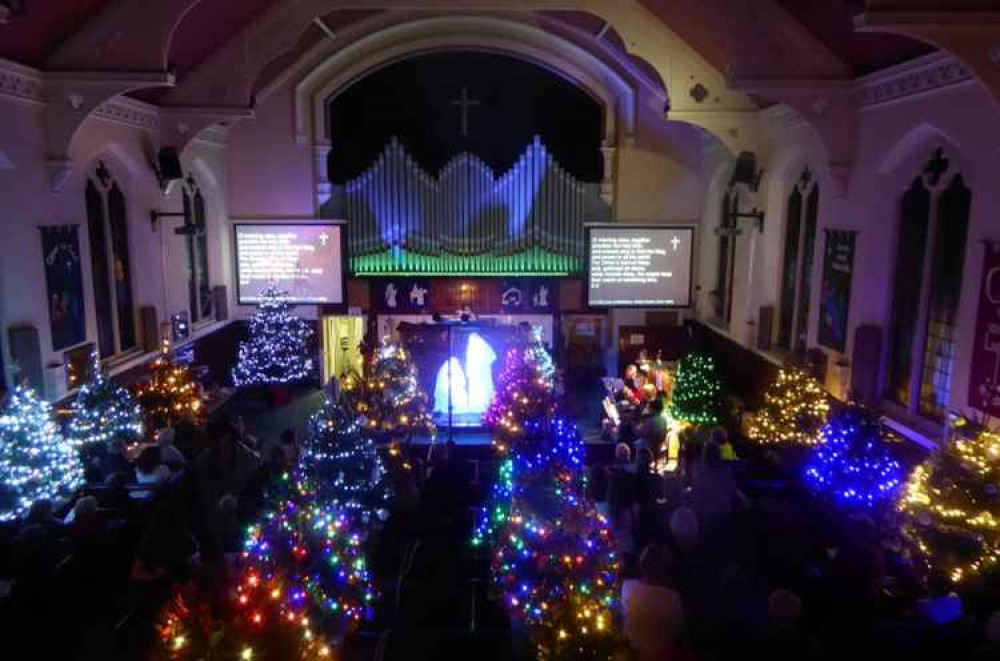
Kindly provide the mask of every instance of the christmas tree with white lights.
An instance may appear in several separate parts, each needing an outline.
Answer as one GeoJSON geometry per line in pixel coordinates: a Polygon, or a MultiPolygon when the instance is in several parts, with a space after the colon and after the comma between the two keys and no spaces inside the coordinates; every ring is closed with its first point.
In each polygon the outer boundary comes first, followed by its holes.
{"type": "Polygon", "coordinates": [[[257,385],[290,383],[307,377],[314,371],[309,345],[313,332],[305,321],[292,313],[294,307],[289,301],[286,293],[271,285],[264,291],[256,313],[250,320],[250,339],[240,343],[237,364],[231,374],[236,387],[257,385]]]}
{"type": "Polygon", "coordinates": [[[143,431],[141,407],[129,391],[110,380],[102,369],[97,352],[92,355],[91,371],[89,380],[81,386],[72,407],[72,416],[66,431],[67,438],[73,443],[81,447],[118,439],[130,444],[138,441],[143,431]]]}
{"type": "Polygon", "coordinates": [[[436,434],[436,427],[431,416],[426,393],[419,387],[416,368],[409,353],[400,343],[386,341],[365,366],[363,377],[350,372],[341,382],[343,402],[356,414],[363,418],[365,435],[377,442],[396,443],[407,440],[416,432],[424,431],[433,438],[436,434]]]}
{"type": "Polygon", "coordinates": [[[52,414],[51,406],[29,389],[18,388],[12,395],[0,418],[0,521],[8,521],[25,515],[35,501],[43,498],[53,500],[69,497],[84,481],[83,467],[76,448],[61,435],[52,414]]]}
{"type": "Polygon", "coordinates": [[[827,396],[818,382],[802,369],[787,368],[779,370],[778,377],[768,388],[765,393],[764,405],[758,413],[749,431],[749,437],[757,443],[767,444],[814,445],[822,441],[822,432],[829,410],[827,396]]]}
{"type": "Polygon", "coordinates": [[[368,523],[378,511],[388,507],[389,492],[385,469],[373,441],[362,433],[362,425],[357,417],[340,404],[327,400],[321,409],[310,421],[310,434],[303,447],[300,471],[316,489],[315,498],[338,507],[353,521],[368,523]]]}

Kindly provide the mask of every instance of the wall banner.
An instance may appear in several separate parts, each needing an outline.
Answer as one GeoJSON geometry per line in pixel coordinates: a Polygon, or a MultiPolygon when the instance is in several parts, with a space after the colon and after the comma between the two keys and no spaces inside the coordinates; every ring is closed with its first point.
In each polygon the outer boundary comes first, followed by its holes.
{"type": "Polygon", "coordinates": [[[970,365],[968,400],[969,405],[992,416],[1000,416],[1000,241],[985,242],[985,255],[979,297],[977,318],[970,365]]]}
{"type": "Polygon", "coordinates": [[[39,228],[41,233],[43,264],[47,289],[47,294],[53,350],[58,351],[82,343],[86,338],[86,323],[78,233],[78,225],[44,226],[39,228]]]}
{"type": "Polygon", "coordinates": [[[826,234],[826,243],[823,267],[818,326],[818,343],[839,352],[844,352],[846,347],[855,249],[856,232],[827,229],[826,234]]]}

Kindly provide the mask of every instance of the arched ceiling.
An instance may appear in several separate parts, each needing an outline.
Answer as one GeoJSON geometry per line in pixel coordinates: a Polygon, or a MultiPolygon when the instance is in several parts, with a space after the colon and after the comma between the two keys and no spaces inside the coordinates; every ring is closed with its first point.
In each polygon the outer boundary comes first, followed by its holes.
{"type": "MultiPolygon", "coordinates": [[[[760,5],[778,5],[807,38],[815,39],[851,72],[861,74],[902,62],[932,50],[929,46],[910,38],[888,34],[858,34],[853,29],[854,17],[863,10],[863,0],[761,0],[757,2],[733,2],[729,0],[639,0],[645,6],[684,38],[712,64],[724,71],[732,59],[734,41],[725,28],[725,22],[745,20],[744,7],[753,15],[760,5]]],[[[5,25],[0,24],[0,57],[31,66],[42,66],[51,55],[74,34],[105,9],[132,0],[47,0],[26,2],[23,14],[15,16],[5,25]]],[[[179,79],[205,61],[231,37],[271,8],[282,4],[283,0],[201,0],[184,16],[171,42],[168,62],[179,79]]],[[[594,34],[604,29],[604,21],[592,13],[568,11],[543,11],[538,13],[594,34]]],[[[334,31],[375,12],[362,9],[342,9],[331,12],[321,19],[334,31]]],[[[317,25],[308,37],[322,39],[322,29],[317,25]]]]}

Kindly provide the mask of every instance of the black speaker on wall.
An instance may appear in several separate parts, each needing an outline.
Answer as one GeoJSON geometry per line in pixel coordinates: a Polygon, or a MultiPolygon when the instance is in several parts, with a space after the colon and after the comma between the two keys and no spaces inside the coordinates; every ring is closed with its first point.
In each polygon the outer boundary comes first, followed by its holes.
{"type": "Polygon", "coordinates": [[[161,184],[167,184],[173,181],[183,179],[183,173],[178,153],[176,149],[168,146],[160,149],[157,156],[157,174],[161,184]]]}
{"type": "Polygon", "coordinates": [[[33,326],[16,326],[9,329],[9,349],[11,358],[17,368],[17,372],[13,381],[16,384],[24,383],[39,392],[44,392],[44,378],[38,329],[33,326]]]}
{"type": "Polygon", "coordinates": [[[228,293],[226,285],[217,285],[212,288],[213,302],[215,313],[215,317],[217,321],[221,321],[228,320],[229,316],[228,305],[228,293]]]}

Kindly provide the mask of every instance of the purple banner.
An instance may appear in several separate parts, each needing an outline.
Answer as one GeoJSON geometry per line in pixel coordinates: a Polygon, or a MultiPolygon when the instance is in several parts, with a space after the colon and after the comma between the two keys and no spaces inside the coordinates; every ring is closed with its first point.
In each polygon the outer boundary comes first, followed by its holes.
{"type": "Polygon", "coordinates": [[[1000,416],[1000,242],[986,242],[985,247],[986,251],[980,289],[978,311],[970,369],[968,400],[970,405],[992,416],[1000,416]]]}

